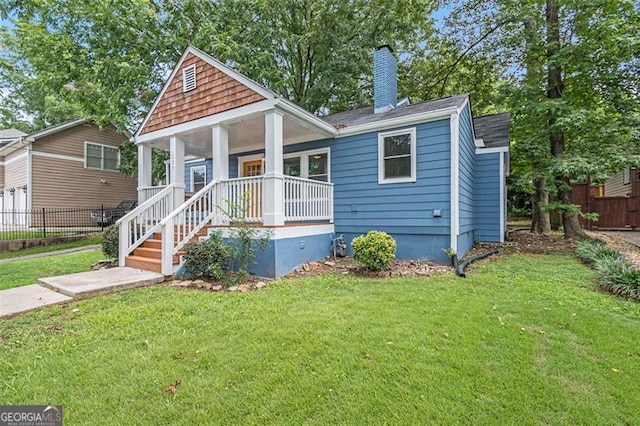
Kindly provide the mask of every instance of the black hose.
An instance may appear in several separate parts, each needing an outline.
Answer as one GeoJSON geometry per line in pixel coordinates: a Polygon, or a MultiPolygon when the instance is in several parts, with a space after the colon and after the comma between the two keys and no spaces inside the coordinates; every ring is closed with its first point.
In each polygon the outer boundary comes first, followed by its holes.
{"type": "Polygon", "coordinates": [[[479,260],[499,252],[495,249],[477,255],[472,257],[457,265],[456,270],[456,275],[465,279],[466,275],[464,269],[471,263],[477,260],[479,260]]]}

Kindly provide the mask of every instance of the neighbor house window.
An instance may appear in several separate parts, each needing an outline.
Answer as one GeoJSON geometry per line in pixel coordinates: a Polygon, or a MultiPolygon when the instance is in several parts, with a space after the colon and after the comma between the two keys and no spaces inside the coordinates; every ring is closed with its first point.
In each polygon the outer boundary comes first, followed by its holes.
{"type": "Polygon", "coordinates": [[[286,154],[283,163],[283,170],[285,175],[304,178],[321,181],[329,182],[329,149],[321,149],[323,150],[306,151],[286,154]]]}
{"type": "Polygon", "coordinates": [[[630,184],[630,169],[628,168],[623,171],[623,184],[630,184]]]}
{"type": "Polygon", "coordinates": [[[191,192],[197,192],[203,188],[206,184],[206,166],[191,167],[191,192]]]}
{"type": "Polygon", "coordinates": [[[116,171],[118,170],[119,160],[119,149],[114,147],[86,142],[85,145],[85,167],[88,168],[105,170],[116,171]]]}
{"type": "Polygon", "coordinates": [[[196,89],[196,72],[195,63],[183,69],[183,92],[187,92],[196,89]]]}
{"type": "Polygon", "coordinates": [[[382,133],[378,135],[379,148],[378,155],[379,183],[391,183],[412,182],[416,182],[416,130],[413,128],[404,130],[382,133]]]}

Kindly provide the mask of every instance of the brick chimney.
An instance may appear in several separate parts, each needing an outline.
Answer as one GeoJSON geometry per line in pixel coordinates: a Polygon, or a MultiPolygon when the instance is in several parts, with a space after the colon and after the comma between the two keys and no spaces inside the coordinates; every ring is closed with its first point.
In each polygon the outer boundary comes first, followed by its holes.
{"type": "Polygon", "coordinates": [[[377,48],[373,53],[374,61],[374,113],[382,113],[390,110],[396,108],[397,104],[397,61],[390,46],[384,45],[377,48]]]}

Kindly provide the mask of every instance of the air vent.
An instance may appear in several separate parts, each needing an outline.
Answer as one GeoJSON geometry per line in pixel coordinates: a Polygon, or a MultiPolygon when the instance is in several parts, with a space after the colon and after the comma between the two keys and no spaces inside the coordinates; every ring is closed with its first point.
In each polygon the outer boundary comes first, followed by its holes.
{"type": "Polygon", "coordinates": [[[183,69],[183,92],[187,92],[196,89],[196,72],[195,63],[183,69]]]}

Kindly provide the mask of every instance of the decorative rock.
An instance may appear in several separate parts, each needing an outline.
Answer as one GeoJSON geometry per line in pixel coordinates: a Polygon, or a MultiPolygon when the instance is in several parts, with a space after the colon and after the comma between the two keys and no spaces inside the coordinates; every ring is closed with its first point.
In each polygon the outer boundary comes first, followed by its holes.
{"type": "Polygon", "coordinates": [[[206,283],[208,284],[204,284],[203,287],[206,290],[211,290],[212,288],[212,284],[206,283]]]}
{"type": "Polygon", "coordinates": [[[302,265],[302,269],[305,271],[309,271],[310,269],[310,265],[307,263],[306,263],[302,265]]]}
{"type": "Polygon", "coordinates": [[[232,286],[228,288],[228,291],[238,291],[239,287],[237,286],[232,286]]]}
{"type": "Polygon", "coordinates": [[[326,261],[323,263],[327,266],[333,267],[335,266],[335,262],[330,261],[326,261]]]}
{"type": "Polygon", "coordinates": [[[342,272],[342,275],[348,275],[349,273],[349,271],[346,271],[342,272]]]}
{"type": "Polygon", "coordinates": [[[267,286],[267,285],[264,281],[260,281],[255,284],[256,289],[261,289],[267,286]]]}
{"type": "Polygon", "coordinates": [[[223,286],[221,285],[212,285],[211,290],[212,291],[217,291],[215,292],[221,291],[223,290],[223,286]]]}
{"type": "Polygon", "coordinates": [[[250,285],[246,284],[242,284],[238,286],[238,291],[243,292],[251,291],[249,290],[251,289],[250,285]]]}

